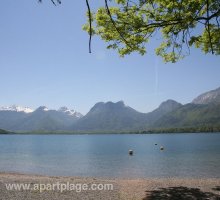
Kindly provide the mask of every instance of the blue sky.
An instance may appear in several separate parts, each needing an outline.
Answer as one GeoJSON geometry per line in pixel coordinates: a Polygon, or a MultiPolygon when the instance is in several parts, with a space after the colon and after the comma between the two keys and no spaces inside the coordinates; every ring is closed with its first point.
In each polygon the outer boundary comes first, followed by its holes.
{"type": "MultiPolygon", "coordinates": [[[[95,36],[92,42],[92,54],[88,54],[88,35],[81,29],[86,20],[85,14],[86,10],[86,5],[84,1],[63,0],[62,5],[54,7],[49,0],[44,0],[43,4],[37,3],[37,0],[22,0],[20,1],[8,0],[1,2],[0,13],[0,70],[1,74],[0,83],[0,105],[7,105],[16,104],[36,108],[41,105],[56,109],[64,105],[86,114],[96,102],[103,101],[115,101],[123,100],[128,105],[142,112],[147,112],[152,110],[158,106],[162,101],[169,99],[173,99],[183,103],[188,103],[195,97],[203,92],[220,87],[220,56],[206,55],[199,50],[195,49],[191,49],[191,55],[175,64],[167,64],[163,63],[162,59],[154,55],[154,49],[158,42],[156,37],[148,46],[148,54],[144,56],[133,54],[124,58],[120,58],[116,52],[106,49],[106,43],[95,36]]],[[[104,1],[99,1],[99,4],[95,3],[91,3],[92,7],[94,8],[102,4],[104,5],[104,1]]]]}

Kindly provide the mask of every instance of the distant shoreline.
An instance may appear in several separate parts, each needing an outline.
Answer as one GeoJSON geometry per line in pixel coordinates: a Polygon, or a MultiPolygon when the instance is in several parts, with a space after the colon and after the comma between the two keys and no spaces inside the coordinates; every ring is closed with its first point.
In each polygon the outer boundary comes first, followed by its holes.
{"type": "Polygon", "coordinates": [[[122,179],[118,178],[114,179],[110,179],[93,177],[86,178],[82,177],[62,177],[20,174],[18,173],[8,173],[0,172],[0,188],[1,198],[8,200],[17,200],[30,199],[35,200],[46,199],[57,200],[64,199],[68,200],[77,199],[96,199],[129,200],[133,199],[140,200],[164,199],[163,196],[170,196],[176,199],[184,199],[185,196],[190,196],[194,199],[220,199],[220,179],[214,178],[166,178],[156,178],[134,179],[122,179]],[[42,191],[44,192],[28,190],[18,191],[12,190],[8,191],[5,185],[10,183],[23,184],[55,184],[60,183],[64,184],[66,183],[82,185],[83,184],[89,185],[94,184],[98,185],[99,184],[111,184],[114,188],[111,190],[98,190],[94,191],[90,190],[77,192],[75,191],[65,191],[61,192],[57,190],[53,191],[42,191]]]}
{"type": "Polygon", "coordinates": [[[117,132],[112,133],[108,132],[109,133],[95,133],[97,132],[91,133],[59,133],[52,132],[44,133],[39,132],[37,133],[28,132],[26,133],[9,133],[5,134],[0,133],[0,135],[32,135],[144,135],[161,134],[193,134],[220,134],[220,132],[162,132],[140,133],[131,132],[127,133],[126,132],[120,133],[115,133],[117,132]]]}
{"type": "Polygon", "coordinates": [[[8,131],[3,133],[0,133],[0,135],[99,135],[116,134],[114,135],[121,134],[125,134],[123,135],[130,134],[144,135],[149,134],[169,134],[176,133],[174,134],[193,133],[191,134],[202,133],[207,134],[212,133],[216,133],[216,134],[220,133],[220,130],[209,130],[211,131],[198,130],[190,129],[192,130],[182,129],[160,129],[162,130],[158,130],[140,131],[74,131],[76,132],[72,131],[26,131],[12,132],[8,131]]]}
{"type": "Polygon", "coordinates": [[[28,133],[13,133],[1,134],[0,132],[0,135],[12,135],[10,136],[17,135],[144,135],[161,134],[165,134],[163,135],[168,134],[220,134],[220,132],[162,132],[146,133],[125,133],[127,132],[123,133],[53,133],[55,132],[44,133],[38,132],[40,133],[30,133],[26,132],[28,133]]]}

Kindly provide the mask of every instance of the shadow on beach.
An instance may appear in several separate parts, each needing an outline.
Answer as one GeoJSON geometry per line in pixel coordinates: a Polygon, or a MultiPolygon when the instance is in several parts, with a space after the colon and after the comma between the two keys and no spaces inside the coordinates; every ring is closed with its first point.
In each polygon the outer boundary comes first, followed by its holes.
{"type": "Polygon", "coordinates": [[[220,186],[215,186],[217,187],[212,188],[212,190],[219,191],[220,191],[220,186]]]}
{"type": "MultiPolygon", "coordinates": [[[[146,191],[146,197],[142,200],[220,200],[220,196],[216,194],[209,192],[204,192],[197,188],[179,187],[170,187],[166,188],[161,188],[157,190],[151,191],[146,191]]],[[[219,189],[219,186],[214,187],[219,189]]]]}

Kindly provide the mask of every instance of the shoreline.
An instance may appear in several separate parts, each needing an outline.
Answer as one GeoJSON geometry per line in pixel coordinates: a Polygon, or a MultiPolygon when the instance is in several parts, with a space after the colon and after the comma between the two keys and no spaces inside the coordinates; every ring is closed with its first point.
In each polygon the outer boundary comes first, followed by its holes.
{"type": "Polygon", "coordinates": [[[187,196],[191,196],[191,199],[220,199],[220,178],[170,178],[139,178],[135,179],[113,178],[85,177],[51,176],[16,173],[0,172],[0,189],[1,199],[17,200],[30,199],[36,200],[45,199],[54,200],[67,199],[101,199],[124,200],[136,200],[171,199],[183,199],[187,196]],[[57,190],[53,191],[14,191],[16,190],[8,191],[6,188],[5,184],[28,184],[26,183],[35,184],[54,184],[58,182],[60,183],[85,184],[91,185],[92,184],[113,184],[113,190],[101,190],[92,191],[90,190],[78,192],[74,191],[65,191],[61,192],[57,190]]]}
{"type": "Polygon", "coordinates": [[[107,133],[103,132],[100,133],[96,132],[87,132],[89,133],[83,132],[82,133],[76,132],[56,132],[50,131],[52,132],[17,132],[11,133],[13,132],[7,133],[0,133],[0,135],[35,135],[147,135],[162,134],[166,135],[167,134],[220,134],[220,131],[214,132],[168,132],[170,131],[164,132],[143,132],[145,133],[139,132],[141,133],[133,132],[105,132],[107,133]]]}
{"type": "Polygon", "coordinates": [[[65,175],[51,175],[25,172],[11,171],[0,171],[0,178],[3,176],[21,176],[32,177],[55,178],[67,178],[86,179],[90,179],[107,180],[111,180],[116,181],[123,180],[127,181],[132,180],[169,180],[173,179],[178,180],[219,180],[220,182],[220,177],[199,177],[187,176],[183,177],[179,176],[159,177],[124,177],[126,176],[117,177],[111,176],[113,177],[107,176],[83,176],[65,175]]]}

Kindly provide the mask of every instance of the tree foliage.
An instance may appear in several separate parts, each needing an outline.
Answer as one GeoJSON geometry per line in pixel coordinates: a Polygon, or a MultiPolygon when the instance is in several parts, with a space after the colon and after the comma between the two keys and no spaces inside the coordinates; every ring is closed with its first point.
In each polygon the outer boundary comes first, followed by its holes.
{"type": "MultiPolygon", "coordinates": [[[[95,12],[91,12],[89,2],[89,0],[85,0],[87,5],[88,11],[87,13],[88,21],[83,27],[84,30],[88,32],[90,36],[89,43],[89,50],[91,53],[91,38],[93,34],[100,36],[102,40],[106,41],[108,44],[107,48],[117,50],[120,56],[124,56],[133,52],[137,52],[143,55],[147,52],[147,45],[152,37],[157,35],[161,38],[159,47],[155,49],[155,53],[160,56],[162,56],[165,62],[175,62],[190,53],[190,47],[193,46],[200,49],[205,53],[211,53],[216,55],[220,55],[220,23],[219,19],[220,15],[220,0],[103,0],[103,7],[98,8],[95,12]],[[109,1],[112,6],[109,6],[109,1]]],[[[50,0],[54,5],[61,4],[61,0],[50,0]]]]}
{"type": "Polygon", "coordinates": [[[158,34],[161,38],[161,43],[159,47],[155,49],[156,54],[163,57],[165,62],[175,62],[186,55],[190,52],[190,47],[194,46],[201,49],[204,53],[220,54],[220,29],[219,25],[220,7],[220,0],[132,0],[117,0],[111,1],[111,6],[108,5],[110,0],[103,0],[104,6],[99,8],[99,9],[88,16],[88,21],[93,22],[92,32],[89,23],[84,25],[83,29],[89,32],[90,35],[95,34],[108,43],[107,48],[117,50],[121,56],[135,52],[137,52],[143,55],[147,52],[147,44],[154,35],[158,34]]]}

